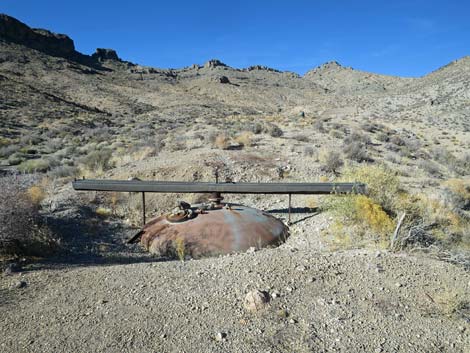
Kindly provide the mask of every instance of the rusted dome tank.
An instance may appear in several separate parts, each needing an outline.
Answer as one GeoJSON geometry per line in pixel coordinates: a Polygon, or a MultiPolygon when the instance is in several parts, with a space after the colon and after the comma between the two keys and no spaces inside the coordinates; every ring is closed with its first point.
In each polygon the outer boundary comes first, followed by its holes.
{"type": "Polygon", "coordinates": [[[267,213],[260,210],[240,205],[215,203],[196,205],[192,207],[188,204],[181,202],[179,207],[169,214],[156,217],[146,224],[141,232],[141,243],[149,252],[162,256],[174,256],[179,252],[194,258],[239,252],[245,251],[252,247],[259,248],[278,245],[285,240],[288,235],[288,228],[279,220],[267,213]]]}

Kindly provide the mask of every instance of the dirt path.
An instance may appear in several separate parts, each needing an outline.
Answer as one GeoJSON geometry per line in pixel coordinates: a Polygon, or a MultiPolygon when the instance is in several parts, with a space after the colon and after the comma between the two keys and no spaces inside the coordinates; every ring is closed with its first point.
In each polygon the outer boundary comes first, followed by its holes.
{"type": "Polygon", "coordinates": [[[0,351],[5,352],[311,352],[335,351],[352,352],[470,352],[469,306],[470,275],[462,269],[450,264],[421,257],[361,251],[322,253],[308,249],[296,250],[283,246],[276,249],[195,261],[138,263],[121,265],[83,266],[67,269],[35,270],[18,275],[1,277],[0,332],[0,351]],[[243,297],[252,289],[267,290],[272,296],[269,306],[255,313],[249,313],[243,307],[243,297]],[[19,289],[7,289],[18,279],[25,280],[27,287],[19,289]]]}

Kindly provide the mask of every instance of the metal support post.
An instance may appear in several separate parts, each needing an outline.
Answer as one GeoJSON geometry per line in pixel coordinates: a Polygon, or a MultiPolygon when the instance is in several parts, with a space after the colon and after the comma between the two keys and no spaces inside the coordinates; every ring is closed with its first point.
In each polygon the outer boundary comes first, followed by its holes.
{"type": "Polygon", "coordinates": [[[146,223],[146,205],[145,196],[145,192],[142,192],[142,204],[143,208],[142,206],[143,225],[147,224],[146,223]]]}

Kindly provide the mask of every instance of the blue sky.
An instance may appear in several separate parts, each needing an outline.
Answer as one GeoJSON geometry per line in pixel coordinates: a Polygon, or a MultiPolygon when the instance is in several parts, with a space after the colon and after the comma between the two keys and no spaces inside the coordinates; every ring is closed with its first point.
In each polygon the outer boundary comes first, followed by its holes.
{"type": "Polygon", "coordinates": [[[123,59],[149,66],[177,68],[217,58],[231,66],[243,67],[256,64],[266,65],[277,69],[294,71],[301,74],[327,61],[335,60],[346,66],[366,71],[403,76],[420,76],[463,56],[470,55],[470,0],[349,0],[315,0],[187,1],[180,0],[166,1],[136,0],[131,1],[91,0],[72,1],[62,0],[0,0],[0,12],[13,16],[33,27],[47,28],[55,32],[68,34],[74,41],[77,50],[90,55],[97,47],[114,48],[123,59]]]}

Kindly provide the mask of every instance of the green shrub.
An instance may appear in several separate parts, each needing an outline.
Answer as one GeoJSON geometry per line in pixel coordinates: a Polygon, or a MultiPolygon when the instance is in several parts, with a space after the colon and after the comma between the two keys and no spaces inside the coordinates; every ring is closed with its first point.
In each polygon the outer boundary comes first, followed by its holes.
{"type": "Polygon", "coordinates": [[[34,159],[32,160],[28,160],[23,162],[18,166],[18,170],[25,173],[45,172],[50,169],[51,164],[48,160],[42,159],[34,159]]]}
{"type": "Polygon", "coordinates": [[[94,172],[99,171],[104,171],[111,168],[112,166],[111,160],[112,154],[111,150],[107,149],[92,151],[88,155],[81,159],[82,164],[90,171],[94,172]]]}
{"type": "Polygon", "coordinates": [[[14,166],[14,165],[18,165],[24,161],[25,159],[23,155],[19,153],[15,153],[11,155],[10,155],[8,159],[8,161],[9,165],[14,166]]]}

